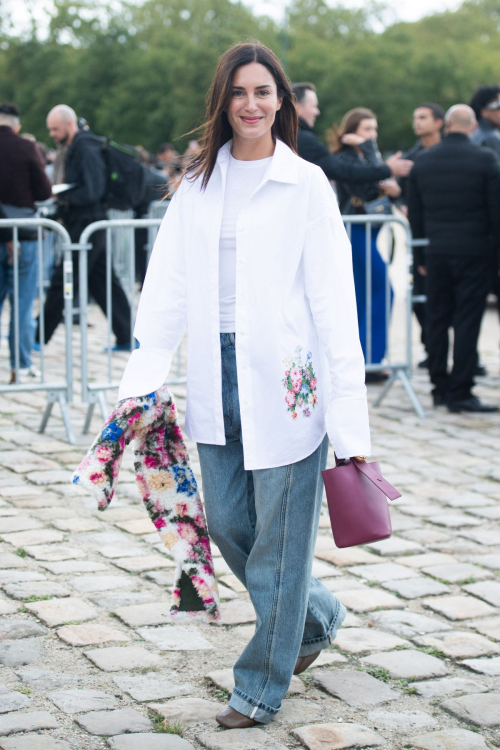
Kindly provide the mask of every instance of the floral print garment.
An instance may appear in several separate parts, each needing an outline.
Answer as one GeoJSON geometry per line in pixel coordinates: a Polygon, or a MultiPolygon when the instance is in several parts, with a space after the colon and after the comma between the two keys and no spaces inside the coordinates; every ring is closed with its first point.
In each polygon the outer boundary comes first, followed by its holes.
{"type": "Polygon", "coordinates": [[[198,617],[210,621],[220,619],[220,606],[206,522],[196,481],[189,463],[189,458],[177,420],[175,404],[167,387],[163,387],[157,391],[142,397],[127,399],[118,403],[85,457],[73,475],[72,482],[90,490],[97,499],[99,510],[105,511],[111,501],[115,490],[125,447],[133,440],[135,461],[134,465],[137,485],[151,519],[176,562],[176,572],[172,598],[171,615],[177,620],[186,620],[198,617]]]}
{"type": "Polygon", "coordinates": [[[283,358],[283,362],[286,368],[285,373],[285,378],[282,379],[282,384],[286,389],[285,401],[293,419],[297,419],[300,412],[304,418],[310,417],[314,408],[318,402],[318,398],[315,392],[317,387],[317,379],[313,368],[311,352],[308,352],[305,364],[302,364],[302,347],[298,346],[295,351],[295,356],[283,358]]]}

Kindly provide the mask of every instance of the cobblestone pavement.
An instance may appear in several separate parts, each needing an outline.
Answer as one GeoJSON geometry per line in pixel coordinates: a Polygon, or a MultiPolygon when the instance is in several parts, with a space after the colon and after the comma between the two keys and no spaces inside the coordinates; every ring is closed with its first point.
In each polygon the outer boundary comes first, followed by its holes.
{"type": "MultiPolygon", "coordinates": [[[[111,747],[117,750],[256,750],[361,748],[459,750],[500,747],[500,514],[500,416],[453,415],[431,408],[426,374],[418,370],[414,382],[428,413],[426,420],[415,417],[401,387],[395,386],[381,408],[372,410],[373,456],[380,460],[385,474],[404,494],[392,507],[393,537],[382,543],[340,551],[333,543],[325,507],[321,520],[314,571],[350,611],[334,645],[302,677],[294,678],[278,719],[264,729],[218,731],[212,717],[231,691],[233,662],[252,634],[254,614],[247,595],[215,551],[223,603],[223,625],[181,627],[168,624],[167,614],[173,565],[140,504],[133,477],[131,455],[126,456],[117,495],[106,513],[98,513],[91,498],[67,481],[91,440],[80,434],[86,410],[78,402],[70,408],[79,446],[67,445],[58,413],[51,419],[45,436],[36,432],[45,401],[42,394],[0,395],[0,748],[14,750],[70,750],[111,747]],[[162,719],[183,735],[160,732],[162,719]]],[[[482,330],[481,355],[490,373],[476,390],[483,399],[499,403],[498,320],[490,310],[482,330]]],[[[91,363],[97,367],[102,360],[103,320],[93,311],[91,363]]],[[[47,359],[61,366],[62,334],[60,330],[47,351],[47,359]]],[[[172,388],[183,415],[185,386],[172,388]]],[[[194,468],[199,478],[196,448],[190,445],[194,468]]],[[[98,432],[100,416],[94,415],[91,434],[98,432]]],[[[124,366],[125,354],[116,359],[117,373],[124,366]]],[[[370,400],[374,401],[379,386],[370,386],[370,400]]]]}

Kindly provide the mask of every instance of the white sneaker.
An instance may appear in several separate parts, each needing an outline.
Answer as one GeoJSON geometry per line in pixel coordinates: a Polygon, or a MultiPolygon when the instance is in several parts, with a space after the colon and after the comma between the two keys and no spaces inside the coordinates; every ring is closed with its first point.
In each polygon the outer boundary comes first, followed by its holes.
{"type": "MultiPolygon", "coordinates": [[[[38,368],[33,365],[29,367],[23,368],[19,368],[18,373],[18,383],[23,383],[23,384],[31,382],[37,379],[41,378],[41,372],[38,368]]],[[[11,375],[11,379],[10,383],[15,385],[16,381],[15,374],[15,370],[12,370],[11,375]]]]}

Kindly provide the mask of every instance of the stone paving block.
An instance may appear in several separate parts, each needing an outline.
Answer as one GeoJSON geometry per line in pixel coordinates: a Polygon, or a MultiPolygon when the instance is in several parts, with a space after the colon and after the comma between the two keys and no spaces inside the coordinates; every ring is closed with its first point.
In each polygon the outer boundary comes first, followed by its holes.
{"type": "Polygon", "coordinates": [[[493,658],[488,658],[466,659],[462,662],[462,664],[477,672],[491,676],[500,676],[500,657],[495,657],[493,658]]]}
{"type": "Polygon", "coordinates": [[[413,639],[417,645],[435,647],[448,656],[454,659],[461,659],[484,656],[489,656],[500,653],[500,647],[485,637],[474,633],[453,631],[455,632],[437,633],[421,637],[417,637],[413,639]]]}
{"type": "Polygon", "coordinates": [[[462,720],[482,727],[495,727],[500,725],[500,694],[496,693],[482,693],[478,694],[469,694],[461,697],[449,699],[439,705],[442,709],[462,720]]]}
{"type": "Polygon", "coordinates": [[[93,619],[98,616],[96,610],[87,603],[82,600],[75,598],[67,598],[60,600],[56,599],[31,603],[28,603],[24,606],[31,611],[49,627],[54,627],[75,621],[79,622],[93,619]]]}
{"type": "Polygon", "coordinates": [[[417,693],[428,700],[441,699],[469,693],[487,692],[488,689],[475,680],[452,677],[427,681],[410,683],[409,687],[415,689],[417,693]]]}
{"type": "Polygon", "coordinates": [[[163,624],[171,622],[170,608],[171,606],[170,602],[152,602],[116,608],[114,611],[117,617],[130,627],[138,627],[142,626],[163,624]]]}
{"type": "Polygon", "coordinates": [[[239,599],[239,600],[225,603],[221,605],[221,620],[211,623],[213,626],[228,625],[235,625],[255,622],[256,618],[255,611],[251,602],[239,599]]]}
{"type": "Polygon", "coordinates": [[[14,583],[14,584],[32,581],[41,581],[46,580],[46,576],[36,571],[23,569],[23,570],[8,569],[6,570],[0,570],[0,585],[5,586],[14,583]]]}
{"type": "Polygon", "coordinates": [[[133,734],[123,735],[113,737],[107,741],[109,746],[112,750],[195,750],[194,746],[186,740],[178,736],[169,734],[148,734],[137,733],[133,734]]]}
{"type": "Polygon", "coordinates": [[[72,646],[82,646],[95,645],[113,641],[130,641],[130,637],[125,633],[115,628],[99,624],[89,623],[82,625],[70,625],[62,627],[57,631],[57,635],[66,643],[72,646]]]}
{"type": "Polygon", "coordinates": [[[309,726],[303,726],[297,728],[290,733],[308,750],[341,750],[349,748],[365,748],[381,746],[385,744],[384,738],[366,726],[359,724],[340,724],[331,723],[309,726]]]}
{"type": "Polygon", "coordinates": [[[483,617],[496,614],[495,609],[481,601],[471,596],[465,596],[458,595],[450,596],[436,597],[432,599],[424,599],[422,603],[425,607],[429,608],[453,621],[457,621],[469,619],[477,617],[483,617]]]}
{"type": "Polygon", "coordinates": [[[25,669],[23,670],[17,670],[15,673],[20,679],[24,683],[40,691],[53,690],[68,686],[79,685],[85,685],[87,682],[87,678],[85,675],[56,672],[44,669],[25,669]]]}
{"type": "Polygon", "coordinates": [[[332,593],[339,591],[368,590],[365,584],[361,583],[359,579],[349,576],[340,576],[341,577],[323,579],[322,582],[332,593]]]}
{"type": "Polygon", "coordinates": [[[44,528],[42,524],[35,519],[28,516],[16,516],[12,517],[0,517],[0,534],[8,534],[8,533],[25,531],[44,528]]]}
{"type": "MultiPolygon", "coordinates": [[[[104,511],[106,512],[96,511],[96,514],[107,522],[113,523],[119,521],[123,521],[137,519],[144,519],[146,516],[145,510],[141,507],[132,505],[132,506],[115,507],[111,506],[104,511]]],[[[136,492],[135,496],[138,499],[136,486],[134,488],[136,492]]],[[[123,485],[121,481],[119,485],[123,485]]]]}
{"type": "Polygon", "coordinates": [[[351,671],[345,670],[332,672],[324,670],[313,674],[315,681],[327,692],[351,706],[362,708],[379,704],[398,699],[400,694],[384,683],[363,671],[351,671]]]}
{"type": "Polygon", "coordinates": [[[486,519],[495,520],[500,520],[500,508],[496,507],[486,506],[484,507],[471,508],[468,512],[475,516],[486,519]]]}
{"type": "Polygon", "coordinates": [[[282,701],[282,708],[273,720],[273,726],[278,726],[283,727],[291,725],[303,724],[327,720],[331,713],[326,708],[323,701],[321,702],[299,698],[288,698],[282,701]]]}
{"type": "Polygon", "coordinates": [[[451,591],[448,586],[432,579],[421,577],[398,580],[391,582],[382,583],[383,588],[397,593],[404,598],[409,599],[418,599],[424,596],[440,595],[450,593],[451,591]]]}
{"type": "Polygon", "coordinates": [[[181,676],[174,673],[163,674],[156,672],[153,672],[142,675],[136,675],[124,673],[113,679],[114,683],[122,690],[131,696],[136,701],[141,702],[164,699],[184,695],[188,695],[195,692],[195,688],[190,684],[185,682],[181,684],[175,681],[181,676]]]}
{"type": "MultiPolygon", "coordinates": [[[[174,585],[175,581],[175,568],[168,568],[170,569],[155,571],[157,570],[149,571],[145,572],[143,577],[148,580],[155,582],[158,586],[164,587],[168,589],[174,585]]],[[[219,583],[219,589],[222,587],[219,583]]]]}
{"type": "Polygon", "coordinates": [[[40,496],[21,496],[16,498],[12,498],[11,501],[17,508],[26,509],[38,509],[52,507],[60,507],[61,501],[61,497],[53,493],[47,492],[40,496]]]}
{"type": "MultiPolygon", "coordinates": [[[[213,671],[207,674],[206,678],[210,680],[218,687],[232,693],[234,686],[234,679],[233,670],[231,669],[225,669],[213,671]]],[[[302,681],[296,676],[292,676],[287,695],[299,695],[305,693],[305,687],[302,681]]]]}
{"type": "Polygon", "coordinates": [[[495,618],[491,618],[480,620],[469,624],[482,634],[487,636],[495,640],[500,641],[500,616],[495,618]]]}
{"type": "Polygon", "coordinates": [[[417,505],[403,505],[400,507],[400,511],[413,517],[417,517],[428,518],[434,515],[438,515],[442,513],[442,507],[438,505],[419,504],[417,505]]]}
{"type": "MultiPolygon", "coordinates": [[[[199,698],[182,698],[178,699],[170,700],[166,703],[154,704],[150,704],[149,708],[156,711],[172,723],[178,721],[186,728],[202,723],[210,724],[213,728],[218,728],[219,726],[215,719],[216,714],[225,706],[223,704],[199,698]]],[[[284,701],[283,706],[287,703],[292,701],[284,701]]]]}
{"type": "Polygon", "coordinates": [[[113,560],[113,564],[118,567],[129,572],[142,572],[152,570],[158,570],[164,568],[173,568],[173,562],[167,558],[157,554],[134,557],[129,557],[113,560]]]}
{"type": "Polygon", "coordinates": [[[76,518],[69,518],[53,520],[51,523],[57,530],[74,533],[96,531],[102,528],[102,525],[95,520],[88,518],[74,517],[76,518]]]}
{"type": "Polygon", "coordinates": [[[58,531],[47,529],[41,529],[37,530],[24,531],[8,534],[0,534],[1,538],[6,542],[18,548],[34,545],[42,545],[60,542],[62,542],[64,537],[62,533],[58,531]]]}
{"type": "Polygon", "coordinates": [[[423,652],[414,650],[406,650],[402,651],[376,654],[364,657],[360,660],[364,663],[383,668],[395,679],[406,679],[411,680],[428,679],[434,677],[440,677],[446,675],[449,671],[445,664],[439,659],[423,652]]]}
{"type": "Polygon", "coordinates": [[[367,545],[367,547],[383,557],[393,557],[397,555],[401,555],[412,554],[424,551],[424,548],[419,544],[409,540],[394,536],[390,537],[390,538],[367,545]]]}
{"type": "Polygon", "coordinates": [[[45,651],[43,643],[37,639],[25,639],[17,641],[4,641],[0,647],[0,664],[13,668],[33,663],[39,661],[43,658],[45,651]]]}
{"type": "Polygon", "coordinates": [[[463,587],[465,591],[487,602],[495,607],[500,607],[500,583],[496,581],[484,581],[478,583],[468,584],[463,587]]]}
{"type": "Polygon", "coordinates": [[[419,569],[431,566],[438,565],[455,564],[459,562],[451,555],[443,553],[433,552],[426,552],[424,553],[410,556],[398,557],[395,561],[400,564],[410,567],[419,569]]]}
{"type": "Polygon", "coordinates": [[[108,570],[107,566],[101,563],[97,563],[89,561],[79,560],[70,560],[66,561],[50,563],[41,563],[41,566],[56,575],[97,572],[108,570]]]}
{"type": "Polygon", "coordinates": [[[196,740],[209,750],[260,750],[263,748],[266,750],[287,750],[286,746],[280,743],[270,735],[263,731],[257,728],[241,729],[226,730],[222,732],[205,732],[198,735],[196,740]]]}
{"type": "Polygon", "coordinates": [[[152,533],[155,528],[149,518],[146,517],[141,519],[136,519],[120,522],[116,522],[115,525],[128,533],[135,535],[142,535],[152,533]]]}
{"type": "Polygon", "coordinates": [[[338,567],[344,567],[359,564],[384,563],[380,557],[359,547],[350,547],[352,548],[339,549],[335,548],[331,549],[320,549],[316,548],[315,556],[338,567]]]}
{"type": "Polygon", "coordinates": [[[489,503],[491,504],[495,501],[492,501],[480,494],[473,492],[467,492],[465,493],[442,497],[441,500],[447,505],[454,507],[472,507],[484,505],[489,503]]]}
{"type": "Polygon", "coordinates": [[[50,596],[60,598],[70,596],[71,592],[62,585],[56,582],[48,581],[36,581],[16,584],[9,584],[4,587],[5,593],[9,596],[16,599],[21,600],[27,599],[33,596],[41,597],[50,596]]]}
{"type": "Polygon", "coordinates": [[[244,593],[247,591],[245,587],[234,574],[230,574],[223,576],[221,576],[219,580],[225,585],[232,589],[238,593],[244,593]]]}
{"type": "Polygon", "coordinates": [[[483,738],[477,733],[462,729],[447,729],[436,732],[421,735],[411,738],[412,745],[415,749],[422,750],[488,750],[488,746],[483,738]]]}
{"type": "Polygon", "coordinates": [[[10,690],[9,688],[0,685],[0,714],[16,711],[27,707],[31,704],[31,700],[25,695],[15,690],[10,690]]]}
{"type": "Polygon", "coordinates": [[[395,635],[379,631],[373,628],[351,628],[344,630],[341,628],[338,632],[335,641],[335,646],[344,651],[355,654],[373,651],[390,650],[399,647],[411,646],[409,642],[395,635]]]}
{"type": "Polygon", "coordinates": [[[403,608],[405,606],[403,602],[391,594],[380,590],[370,589],[366,591],[341,591],[336,594],[338,599],[345,605],[347,609],[359,613],[369,612],[380,608],[391,609],[403,608]]]}
{"type": "Polygon", "coordinates": [[[49,632],[46,628],[31,620],[23,619],[10,619],[0,621],[0,642],[8,639],[11,640],[36,636],[41,636],[49,632]]]}
{"type": "MultiPolygon", "coordinates": [[[[8,615],[13,614],[17,611],[17,607],[4,599],[0,599],[0,616],[8,615]]],[[[1,621],[0,624],[1,627],[1,621]]],[[[0,637],[1,639],[1,634],[0,637]]]]}
{"type": "Polygon", "coordinates": [[[103,709],[114,709],[118,704],[116,698],[99,690],[76,688],[78,689],[61,690],[49,692],[46,696],[61,710],[67,714],[72,714],[103,709]]]}
{"type": "Polygon", "coordinates": [[[97,550],[101,555],[109,559],[123,559],[126,557],[135,557],[147,554],[148,550],[138,546],[137,547],[131,546],[126,546],[122,544],[107,544],[97,550]]]}
{"type": "Polygon", "coordinates": [[[38,469],[53,470],[58,470],[60,467],[56,462],[42,457],[28,450],[12,450],[0,452],[0,465],[9,469],[17,473],[24,473],[38,469]]]}
{"type": "Polygon", "coordinates": [[[317,559],[313,559],[312,576],[319,579],[340,575],[340,572],[336,570],[333,566],[317,559]]]}
{"type": "Polygon", "coordinates": [[[108,736],[130,733],[149,732],[152,728],[152,724],[150,720],[133,709],[128,708],[109,711],[97,711],[88,713],[75,717],[75,721],[88,732],[93,735],[108,736]]]}
{"type": "Polygon", "coordinates": [[[470,562],[495,570],[500,570],[500,554],[490,553],[492,554],[486,554],[474,555],[470,557],[470,562]]]}
{"type": "Polygon", "coordinates": [[[0,736],[4,736],[21,732],[35,731],[45,729],[54,729],[58,727],[56,719],[47,711],[38,711],[36,712],[20,713],[18,712],[0,717],[0,736]]]}
{"type": "Polygon", "coordinates": [[[328,649],[323,649],[320,654],[317,658],[314,663],[315,667],[328,666],[332,664],[339,663],[347,663],[348,659],[340,654],[332,650],[328,649]]]}
{"type": "Polygon", "coordinates": [[[419,574],[410,568],[390,562],[391,563],[385,563],[373,565],[361,565],[349,567],[348,572],[372,582],[381,583],[388,581],[393,581],[401,579],[409,579],[419,574]]]}
{"type": "Polygon", "coordinates": [[[480,580],[493,577],[492,573],[469,563],[454,563],[454,564],[431,566],[422,569],[424,573],[438,579],[444,580],[448,583],[457,583],[471,579],[480,580]]]}
{"type": "Polygon", "coordinates": [[[436,720],[429,714],[419,710],[404,712],[391,712],[378,710],[369,712],[367,718],[369,722],[379,728],[379,726],[404,729],[412,729],[437,726],[436,720]]]}
{"type": "Polygon", "coordinates": [[[203,636],[199,630],[192,627],[188,628],[181,626],[172,625],[161,627],[141,628],[137,631],[142,638],[147,641],[154,644],[159,651],[178,651],[207,650],[213,648],[212,644],[203,636]]]}
{"type": "Polygon", "coordinates": [[[156,589],[155,591],[129,592],[125,591],[121,592],[110,592],[98,595],[93,595],[89,596],[92,602],[104,609],[114,611],[120,607],[124,607],[136,604],[154,601],[158,600],[158,593],[156,589]]]}
{"type": "Polygon", "coordinates": [[[484,546],[500,546],[500,530],[482,529],[476,529],[478,530],[473,530],[461,532],[460,535],[468,539],[470,539],[484,546]]]}
{"type": "Polygon", "coordinates": [[[39,561],[55,562],[76,559],[80,559],[86,557],[86,552],[72,545],[40,544],[41,545],[26,546],[25,549],[28,555],[39,561]]]}
{"type": "Polygon", "coordinates": [[[0,749],[5,750],[73,750],[69,744],[65,741],[56,739],[48,735],[32,734],[20,736],[13,738],[0,738],[0,749]]]}
{"type": "Polygon", "coordinates": [[[27,563],[24,559],[18,556],[17,554],[9,552],[0,553],[0,569],[5,570],[5,569],[26,567],[27,563]]]}
{"type": "Polygon", "coordinates": [[[84,652],[85,656],[91,661],[100,669],[107,672],[115,672],[123,670],[153,668],[163,665],[162,659],[157,655],[141,647],[135,646],[128,647],[109,647],[87,651],[84,652]]]}
{"type": "Polygon", "coordinates": [[[107,591],[114,591],[122,589],[131,589],[137,587],[137,583],[134,579],[121,576],[107,575],[109,576],[82,576],[72,579],[68,582],[72,587],[81,593],[99,593],[107,591]]]}
{"type": "Polygon", "coordinates": [[[444,514],[433,515],[429,518],[429,522],[437,525],[455,529],[466,527],[478,526],[482,524],[482,521],[470,515],[463,513],[448,513],[444,514]]]}

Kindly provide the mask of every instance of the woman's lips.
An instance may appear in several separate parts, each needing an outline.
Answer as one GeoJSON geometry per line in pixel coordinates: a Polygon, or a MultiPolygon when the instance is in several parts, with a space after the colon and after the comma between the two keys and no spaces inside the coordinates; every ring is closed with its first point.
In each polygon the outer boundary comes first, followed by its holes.
{"type": "Polygon", "coordinates": [[[264,118],[258,117],[243,117],[241,118],[244,122],[253,123],[257,122],[264,118]]]}

